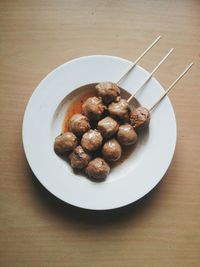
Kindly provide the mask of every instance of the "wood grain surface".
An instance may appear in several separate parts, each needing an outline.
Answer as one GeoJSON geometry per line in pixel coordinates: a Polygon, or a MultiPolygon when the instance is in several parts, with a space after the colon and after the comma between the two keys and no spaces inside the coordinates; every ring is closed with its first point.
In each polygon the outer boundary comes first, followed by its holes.
{"type": "Polygon", "coordinates": [[[112,266],[181,267],[200,266],[200,66],[200,0],[143,0],[139,1],[61,0],[0,0],[0,117],[1,124],[0,139],[1,144],[0,155],[0,267],[63,266],[93,266],[97,267],[112,266]],[[176,87],[170,95],[177,117],[178,133],[177,145],[172,164],[160,184],[142,200],[131,206],[111,212],[94,212],[81,210],[62,203],[45,190],[33,175],[27,164],[23,150],[21,134],[23,115],[28,100],[38,83],[46,74],[59,65],[75,57],[93,54],[110,54],[134,60],[157,35],[162,35],[164,39],[142,60],[141,65],[150,71],[169,48],[175,47],[174,53],[155,76],[164,86],[168,85],[186,65],[193,61],[196,63],[190,72],[176,87]]]}

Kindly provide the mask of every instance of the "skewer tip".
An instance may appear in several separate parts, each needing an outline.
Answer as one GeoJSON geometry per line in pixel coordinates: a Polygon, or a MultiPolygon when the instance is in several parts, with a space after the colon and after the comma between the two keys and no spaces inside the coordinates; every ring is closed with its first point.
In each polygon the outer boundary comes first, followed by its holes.
{"type": "Polygon", "coordinates": [[[191,62],[186,68],[178,77],[168,88],[158,101],[149,109],[150,112],[157,106],[168,93],[175,85],[189,70],[189,69],[193,66],[194,62],[191,62]]]}

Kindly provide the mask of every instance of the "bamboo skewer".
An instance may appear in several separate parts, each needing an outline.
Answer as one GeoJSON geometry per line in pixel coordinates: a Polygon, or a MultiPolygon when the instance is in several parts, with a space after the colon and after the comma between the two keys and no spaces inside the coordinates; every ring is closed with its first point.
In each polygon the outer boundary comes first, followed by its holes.
{"type": "Polygon", "coordinates": [[[131,95],[127,101],[128,102],[130,102],[133,97],[135,97],[135,96],[145,85],[152,77],[153,75],[158,69],[161,65],[168,57],[172,52],[174,49],[173,47],[163,58],[157,65],[153,70],[148,77],[136,91],[131,95]]]}
{"type": "Polygon", "coordinates": [[[163,95],[156,101],[157,102],[153,104],[151,108],[150,106],[149,112],[153,112],[152,111],[163,99],[176,84],[189,70],[193,65],[194,63],[192,62],[177,78],[167,89],[163,95]]]}
{"type": "Polygon", "coordinates": [[[121,77],[116,83],[117,84],[119,84],[124,77],[128,75],[128,74],[136,65],[146,54],[161,38],[161,36],[158,36],[153,42],[152,44],[148,46],[146,50],[137,58],[131,67],[129,67],[129,68],[121,77]]]}

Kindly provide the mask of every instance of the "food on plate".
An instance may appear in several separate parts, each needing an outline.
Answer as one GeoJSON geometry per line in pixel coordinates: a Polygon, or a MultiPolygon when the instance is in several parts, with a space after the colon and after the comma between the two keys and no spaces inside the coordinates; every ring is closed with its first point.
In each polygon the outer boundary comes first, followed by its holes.
{"type": "Polygon", "coordinates": [[[114,135],[118,131],[119,125],[117,121],[112,118],[108,116],[104,118],[98,122],[97,127],[98,130],[104,138],[109,138],[114,135]]]}
{"type": "Polygon", "coordinates": [[[82,169],[86,167],[90,161],[91,160],[91,156],[83,150],[83,149],[80,145],[76,147],[70,155],[69,157],[71,166],[72,166],[72,168],[78,169],[82,169]]]}
{"type": "Polygon", "coordinates": [[[107,162],[111,162],[111,163],[119,161],[122,156],[123,151],[126,151],[126,146],[130,146],[136,143],[138,138],[136,130],[149,123],[150,117],[147,109],[141,107],[136,109],[131,113],[128,101],[120,97],[120,90],[117,85],[111,82],[105,82],[95,86],[98,96],[88,95],[88,98],[84,98],[83,103],[80,97],[79,108],[76,112],[76,110],[73,105],[66,115],[67,120],[64,120],[65,126],[63,131],[68,131],[55,138],[54,147],[56,153],[61,154],[66,152],[70,152],[69,159],[72,168],[81,170],[91,178],[94,180],[104,180],[110,172],[110,167],[107,162]],[[80,112],[82,109],[82,114],[77,112],[80,112]]]}
{"type": "Polygon", "coordinates": [[[133,128],[137,130],[141,130],[148,127],[150,122],[150,114],[149,110],[144,107],[138,107],[131,113],[130,118],[130,123],[133,127],[133,128]]]}
{"type": "Polygon", "coordinates": [[[121,125],[120,124],[119,129],[117,133],[117,139],[121,145],[126,146],[132,145],[136,143],[137,141],[137,134],[133,128],[130,124],[126,123],[126,124],[121,125]]]}
{"type": "Polygon", "coordinates": [[[113,138],[105,142],[104,146],[103,144],[102,152],[103,158],[108,161],[116,161],[120,159],[122,153],[122,149],[120,145],[116,139],[113,138]]]}
{"type": "Polygon", "coordinates": [[[101,98],[95,97],[90,97],[83,103],[82,108],[82,113],[86,116],[87,116],[89,120],[93,120],[97,121],[98,120],[102,117],[106,107],[104,105],[101,98]]]}
{"type": "Polygon", "coordinates": [[[120,90],[116,83],[110,82],[102,82],[98,84],[95,87],[97,91],[98,95],[99,96],[101,97],[105,105],[107,105],[117,100],[117,99],[120,94],[120,90]]]}
{"type": "Polygon", "coordinates": [[[79,137],[81,136],[90,129],[90,125],[89,121],[87,117],[81,114],[77,114],[79,113],[75,114],[70,118],[69,123],[69,130],[79,137]]]}
{"type": "Polygon", "coordinates": [[[125,122],[129,122],[130,108],[128,103],[125,99],[121,99],[117,102],[114,102],[109,105],[108,108],[108,109],[110,116],[117,120],[123,121],[125,122]]]}
{"type": "Polygon", "coordinates": [[[71,132],[66,132],[61,134],[55,138],[54,147],[55,152],[58,154],[63,154],[63,153],[71,151],[78,145],[78,141],[76,135],[75,135],[71,132]]]}
{"type": "Polygon", "coordinates": [[[87,151],[95,151],[101,147],[103,140],[103,138],[100,132],[96,130],[89,130],[89,131],[85,133],[82,137],[81,142],[82,147],[87,151]]]}
{"type": "Polygon", "coordinates": [[[108,164],[107,164],[103,158],[98,157],[89,162],[89,164],[87,166],[85,171],[86,173],[89,177],[94,179],[98,181],[105,180],[110,171],[110,168],[108,164]]]}

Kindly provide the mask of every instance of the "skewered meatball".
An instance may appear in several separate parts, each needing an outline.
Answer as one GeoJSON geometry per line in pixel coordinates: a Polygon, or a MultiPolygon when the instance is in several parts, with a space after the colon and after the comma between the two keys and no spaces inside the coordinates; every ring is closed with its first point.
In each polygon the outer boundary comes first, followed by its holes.
{"type": "Polygon", "coordinates": [[[120,90],[116,83],[109,82],[102,82],[95,86],[95,87],[97,90],[99,96],[102,97],[104,104],[107,105],[111,103],[117,99],[117,98],[120,94],[120,90]]]}
{"type": "Polygon", "coordinates": [[[102,144],[103,139],[101,133],[96,130],[90,130],[84,134],[81,140],[81,144],[83,148],[87,151],[94,151],[98,149],[99,149],[102,144]]]}
{"type": "Polygon", "coordinates": [[[120,145],[117,140],[113,138],[113,139],[108,140],[103,146],[102,151],[103,156],[106,160],[111,161],[117,161],[121,156],[122,150],[120,145]]]}
{"type": "Polygon", "coordinates": [[[130,124],[125,124],[120,126],[117,134],[117,139],[121,145],[128,146],[133,144],[136,143],[137,139],[137,134],[133,128],[130,124]]]}
{"type": "Polygon", "coordinates": [[[79,113],[75,114],[70,118],[69,123],[69,127],[70,131],[72,131],[75,135],[80,136],[86,132],[90,129],[90,125],[87,117],[81,114],[77,114],[79,113]]]}
{"type": "Polygon", "coordinates": [[[101,133],[104,138],[109,138],[113,135],[118,131],[119,125],[115,120],[108,116],[98,122],[98,124],[97,128],[100,133],[101,133]]]}
{"type": "Polygon", "coordinates": [[[150,115],[149,111],[145,108],[144,107],[140,107],[136,109],[132,112],[132,113],[130,117],[130,121],[131,125],[135,128],[134,129],[140,130],[148,127],[149,125],[150,119],[150,115]]]}
{"type": "Polygon", "coordinates": [[[109,105],[108,109],[110,116],[116,119],[126,121],[124,122],[128,122],[129,120],[130,108],[128,102],[124,99],[120,99],[119,102],[113,102],[113,103],[109,105]]]}
{"type": "Polygon", "coordinates": [[[102,100],[100,98],[96,97],[90,97],[84,102],[82,106],[82,110],[83,114],[89,118],[91,120],[99,120],[102,116],[105,110],[105,106],[103,104],[102,100]]]}
{"type": "Polygon", "coordinates": [[[81,169],[85,168],[87,166],[91,159],[91,156],[85,152],[81,146],[77,146],[74,150],[70,155],[69,157],[72,168],[81,169]]]}
{"type": "Polygon", "coordinates": [[[54,147],[54,149],[57,154],[61,154],[72,150],[78,145],[77,137],[71,132],[66,132],[61,134],[55,138],[54,147]]]}
{"type": "Polygon", "coordinates": [[[91,161],[90,162],[86,168],[86,174],[91,178],[93,178],[97,180],[98,181],[104,180],[106,178],[110,171],[110,167],[109,166],[104,160],[104,159],[98,157],[91,161]]]}

